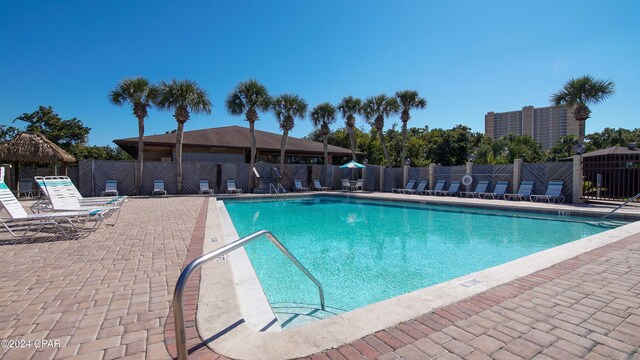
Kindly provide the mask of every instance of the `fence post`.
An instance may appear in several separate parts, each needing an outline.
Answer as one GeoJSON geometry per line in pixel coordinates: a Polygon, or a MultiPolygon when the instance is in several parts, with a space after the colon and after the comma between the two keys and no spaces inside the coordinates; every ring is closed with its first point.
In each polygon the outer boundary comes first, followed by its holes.
{"type": "Polygon", "coordinates": [[[518,191],[520,182],[521,182],[521,177],[522,159],[518,158],[516,158],[515,160],[514,158],[513,177],[513,185],[512,192],[515,193],[518,191]]]}
{"type": "MultiPolygon", "coordinates": [[[[473,172],[473,161],[467,161],[466,164],[465,174],[471,176],[472,176],[473,172]]],[[[469,192],[473,190],[472,189],[473,181],[469,186],[465,185],[465,191],[469,192]]]]}
{"type": "Polygon", "coordinates": [[[578,203],[582,203],[583,182],[582,163],[582,155],[573,155],[573,175],[572,198],[572,203],[576,204],[578,203]]]}
{"type": "Polygon", "coordinates": [[[91,196],[94,197],[95,195],[95,178],[94,180],[95,172],[95,161],[93,158],[91,161],[91,196]]]}
{"type": "Polygon", "coordinates": [[[428,188],[431,190],[433,190],[435,186],[436,180],[436,165],[435,163],[431,163],[428,165],[429,173],[429,177],[428,188]]]}

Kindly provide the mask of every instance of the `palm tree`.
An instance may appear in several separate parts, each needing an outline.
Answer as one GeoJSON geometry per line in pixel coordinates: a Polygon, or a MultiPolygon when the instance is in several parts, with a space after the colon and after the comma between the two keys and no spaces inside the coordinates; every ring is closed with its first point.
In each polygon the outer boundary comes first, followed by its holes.
{"type": "Polygon", "coordinates": [[[361,114],[362,110],[362,102],[360,99],[349,96],[342,99],[342,101],[338,104],[337,109],[341,112],[348,130],[350,141],[352,156],[352,160],[356,162],[355,143],[355,138],[353,129],[355,125],[355,115],[361,114]]]}
{"type": "Polygon", "coordinates": [[[176,140],[176,160],[177,190],[180,194],[182,190],[182,143],[183,139],[184,125],[190,118],[190,112],[211,114],[211,103],[205,90],[199,87],[195,81],[187,80],[177,81],[174,79],[168,83],[162,81],[159,86],[159,95],[157,103],[158,107],[162,109],[174,109],[174,117],[177,121],[176,140]]]}
{"type": "Polygon", "coordinates": [[[579,78],[572,78],[564,85],[563,89],[551,95],[551,102],[556,106],[562,105],[573,108],[573,116],[579,122],[578,139],[579,144],[583,144],[585,132],[585,121],[590,117],[591,111],[588,106],[596,104],[606,99],[615,92],[615,85],[612,81],[596,79],[589,75],[586,75],[579,78]]]}
{"type": "Polygon", "coordinates": [[[233,115],[240,115],[245,114],[245,120],[249,122],[250,126],[249,128],[251,136],[250,175],[249,187],[251,192],[253,188],[253,177],[254,175],[252,170],[255,162],[256,152],[255,121],[259,119],[257,110],[264,111],[268,111],[271,106],[271,99],[265,86],[254,80],[248,80],[239,83],[229,95],[226,100],[226,107],[228,112],[233,115]]]}
{"type": "Polygon", "coordinates": [[[402,135],[403,139],[402,146],[401,161],[405,161],[406,148],[407,134],[407,123],[411,117],[410,112],[411,109],[423,109],[427,106],[427,102],[425,98],[419,96],[418,92],[413,90],[406,90],[402,91],[398,91],[395,95],[402,109],[400,117],[402,121],[402,135]]]}
{"type": "Polygon", "coordinates": [[[391,167],[391,164],[385,142],[383,131],[385,118],[393,114],[397,114],[400,108],[400,106],[395,98],[390,98],[383,94],[377,96],[373,96],[366,99],[363,105],[363,114],[368,123],[377,130],[385,158],[387,167],[391,167]]]}
{"type": "Polygon", "coordinates": [[[328,137],[330,130],[329,125],[336,121],[336,108],[327,102],[320,104],[313,108],[310,115],[314,126],[320,128],[323,139],[324,160],[323,175],[323,183],[327,184],[327,166],[329,165],[328,156],[328,137]]]}
{"type": "Polygon", "coordinates": [[[276,116],[280,128],[283,132],[281,143],[280,156],[280,173],[284,175],[284,164],[286,147],[287,145],[288,133],[295,125],[295,117],[304,118],[306,115],[308,104],[300,97],[296,95],[287,94],[283,94],[272,100],[272,108],[276,116]]]}
{"type": "Polygon", "coordinates": [[[158,92],[158,88],[143,77],[138,77],[134,78],[126,78],[120,81],[118,85],[110,92],[109,97],[111,103],[118,106],[122,106],[126,103],[131,103],[134,115],[138,120],[138,151],[137,164],[135,176],[135,187],[136,195],[140,194],[143,170],[144,120],[148,115],[148,110],[157,99],[158,92]]]}

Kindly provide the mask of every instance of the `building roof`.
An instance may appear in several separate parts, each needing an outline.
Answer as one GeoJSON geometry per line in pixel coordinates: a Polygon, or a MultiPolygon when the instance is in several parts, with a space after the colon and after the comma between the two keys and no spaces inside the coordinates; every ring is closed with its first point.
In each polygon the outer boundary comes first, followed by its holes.
{"type": "Polygon", "coordinates": [[[640,155],[640,150],[636,149],[631,149],[627,147],[614,146],[604,149],[597,150],[583,154],[583,158],[586,157],[590,157],[606,155],[623,155],[631,154],[640,155]]]}
{"type": "MultiPolygon", "coordinates": [[[[607,148],[593,151],[582,154],[583,158],[587,158],[599,156],[612,155],[640,155],[640,150],[636,148],[635,149],[631,149],[627,147],[614,146],[607,148]]],[[[561,160],[571,160],[573,157],[562,158],[561,160]]]]}
{"type": "MultiPolygon", "coordinates": [[[[183,135],[183,145],[202,146],[206,146],[220,148],[226,148],[247,149],[251,148],[251,141],[248,128],[239,126],[227,126],[224,127],[185,131],[183,135]]],[[[287,143],[287,151],[291,152],[308,153],[323,153],[323,144],[318,142],[296,138],[289,136],[287,143]]],[[[255,130],[256,138],[256,148],[259,150],[279,150],[280,148],[282,135],[259,130],[255,130]]],[[[145,145],[173,145],[176,141],[176,133],[145,136],[144,141],[145,145]]],[[[331,145],[328,145],[328,153],[335,155],[350,155],[352,150],[331,145]]],[[[121,147],[126,146],[137,146],[138,138],[133,136],[132,138],[117,139],[113,142],[121,147]]]]}

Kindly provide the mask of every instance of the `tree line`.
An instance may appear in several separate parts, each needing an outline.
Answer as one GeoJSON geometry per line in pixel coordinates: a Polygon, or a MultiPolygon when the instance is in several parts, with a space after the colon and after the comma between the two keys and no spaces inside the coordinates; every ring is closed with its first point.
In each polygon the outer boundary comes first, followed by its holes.
{"type": "MultiPolygon", "coordinates": [[[[433,128],[435,129],[410,127],[407,131],[406,157],[402,157],[402,132],[396,123],[384,132],[392,167],[402,166],[408,158],[411,166],[421,167],[433,163],[446,166],[463,165],[472,153],[475,158],[475,163],[480,165],[513,163],[514,159],[519,158],[528,163],[557,161],[575,154],[573,147],[578,144],[578,138],[574,135],[567,135],[560,138],[552,148],[544,151],[539,143],[527,135],[508,135],[498,139],[494,139],[479,132],[474,132],[467,126],[457,125],[450,129],[433,128]]],[[[604,130],[585,135],[584,144],[587,152],[615,146],[626,146],[631,142],[640,143],[640,127],[632,130],[621,128],[605,128],[604,130]]],[[[384,164],[384,155],[375,129],[367,131],[362,128],[353,128],[356,151],[363,153],[358,161],[366,160],[371,164],[384,164]]],[[[328,144],[348,148],[350,141],[347,126],[328,132],[328,144]]],[[[314,130],[304,138],[315,141],[321,141],[322,135],[319,130],[314,130]]],[[[334,158],[335,163],[347,162],[349,158],[334,158]]]]}
{"type": "MultiPolygon", "coordinates": [[[[427,101],[414,90],[403,90],[389,96],[382,94],[362,99],[347,95],[335,106],[327,102],[316,105],[309,113],[316,130],[309,138],[323,142],[325,164],[328,164],[328,143],[351,148],[352,160],[356,161],[356,150],[364,152],[372,163],[395,167],[408,161],[418,166],[431,162],[447,165],[462,164],[470,153],[475,153],[477,163],[498,163],[511,162],[517,156],[534,163],[546,157],[539,144],[530,137],[512,135],[495,140],[478,133],[472,133],[468,127],[459,125],[449,130],[408,128],[412,110],[426,109],[427,101]],[[336,120],[337,112],[344,118],[348,143],[342,142],[341,130],[331,131],[330,127],[336,120]],[[399,115],[403,128],[399,132],[395,126],[385,131],[385,120],[394,115],[399,115]],[[369,134],[355,127],[357,116],[362,116],[371,127],[369,134]]],[[[122,79],[108,95],[110,102],[116,106],[130,105],[138,124],[138,157],[135,175],[136,193],[139,193],[144,165],[144,122],[151,106],[163,110],[172,110],[176,123],[176,168],[178,194],[182,187],[182,146],[184,127],[191,113],[211,113],[211,102],[206,91],[190,80],[174,80],[153,84],[143,77],[122,79]]],[[[230,115],[243,116],[248,123],[251,142],[250,167],[254,167],[256,154],[255,121],[259,119],[259,112],[273,111],[282,133],[280,168],[283,173],[288,134],[295,126],[295,120],[306,117],[308,105],[300,96],[287,93],[272,97],[265,86],[255,80],[248,80],[239,83],[226,97],[225,106],[230,115]]],[[[41,132],[80,159],[91,156],[120,157],[124,151],[118,149],[111,152],[109,147],[88,147],[86,142],[90,129],[76,119],[62,120],[51,108],[41,106],[35,113],[22,115],[13,121],[27,121],[27,131],[41,132]],[[65,137],[68,132],[72,137],[65,137]]],[[[568,81],[562,89],[551,96],[551,103],[573,108],[574,117],[579,121],[582,129],[591,112],[588,106],[604,100],[614,92],[614,83],[607,80],[597,80],[588,75],[568,81]]],[[[18,130],[13,127],[0,126],[0,139],[9,137],[18,130]]],[[[253,187],[254,173],[250,172],[249,188],[253,187]]],[[[577,141],[582,145],[583,141],[581,134],[577,141]]],[[[563,148],[552,153],[562,154],[563,148]]]]}

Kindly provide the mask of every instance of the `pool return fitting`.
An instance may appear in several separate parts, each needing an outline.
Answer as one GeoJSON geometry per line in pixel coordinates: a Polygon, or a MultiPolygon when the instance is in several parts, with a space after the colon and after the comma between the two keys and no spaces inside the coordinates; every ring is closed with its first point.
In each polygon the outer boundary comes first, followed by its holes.
{"type": "Polygon", "coordinates": [[[177,360],[185,360],[189,357],[186,347],[186,335],[183,304],[183,295],[186,283],[191,274],[198,268],[207,262],[225,255],[259,238],[264,235],[295,265],[318,287],[321,306],[322,310],[326,310],[323,288],[320,283],[270,231],[266,230],[261,230],[239,239],[216,250],[200,256],[187,265],[182,271],[177,281],[174,293],[173,300],[174,320],[176,344],[177,356],[177,360]]]}

